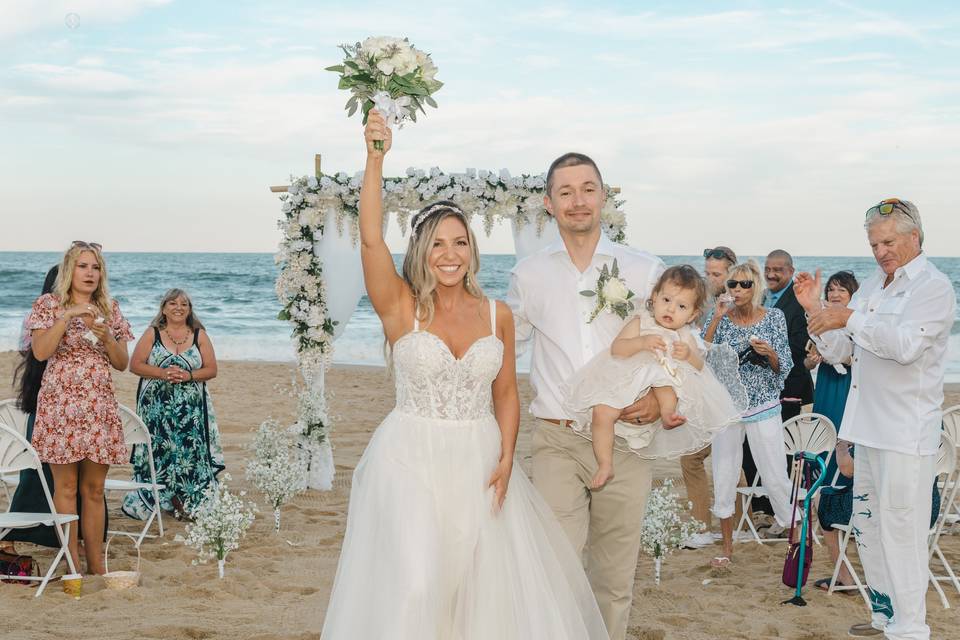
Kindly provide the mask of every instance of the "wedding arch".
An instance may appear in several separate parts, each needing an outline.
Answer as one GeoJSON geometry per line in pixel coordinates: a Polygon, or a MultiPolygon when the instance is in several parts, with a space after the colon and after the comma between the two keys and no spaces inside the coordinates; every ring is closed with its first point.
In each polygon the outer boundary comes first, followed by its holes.
{"type": "MultiPolygon", "coordinates": [[[[307,487],[328,490],[332,487],[334,469],[324,377],[332,358],[334,341],[342,332],[364,292],[358,242],[359,194],[363,172],[351,176],[346,173],[322,174],[320,155],[316,155],[314,176],[291,177],[290,185],[270,187],[273,192],[280,194],[282,216],[278,223],[283,236],[275,259],[280,269],[275,289],[282,307],[279,318],[290,322],[299,368],[305,383],[298,396],[298,420],[289,428],[298,435],[300,445],[309,459],[307,487]]],[[[384,230],[390,216],[395,216],[405,236],[410,216],[429,202],[444,199],[455,201],[470,217],[481,217],[487,236],[498,222],[510,222],[518,260],[559,239],[555,222],[542,206],[546,174],[513,176],[505,169],[495,171],[468,169],[461,173],[446,173],[435,167],[428,170],[408,168],[404,176],[384,178],[384,230]]],[[[605,185],[608,197],[600,219],[604,231],[613,241],[624,242],[626,222],[618,189],[605,185]]]]}

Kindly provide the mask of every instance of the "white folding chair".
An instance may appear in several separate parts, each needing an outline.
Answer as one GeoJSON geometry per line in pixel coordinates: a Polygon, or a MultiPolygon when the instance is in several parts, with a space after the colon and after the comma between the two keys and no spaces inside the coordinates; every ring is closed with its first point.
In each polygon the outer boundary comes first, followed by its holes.
{"type": "MultiPolygon", "coordinates": [[[[939,544],[950,506],[956,500],[959,483],[954,480],[953,485],[948,494],[941,494],[941,509],[933,527],[930,531],[929,544],[928,567],[929,580],[939,595],[944,608],[951,608],[940,583],[944,582],[951,583],[960,594],[960,581],[944,555],[939,544]],[[945,574],[935,574],[932,565],[935,557],[945,571],[945,574]]],[[[938,480],[942,477],[946,478],[944,486],[948,484],[948,480],[953,477],[957,469],[957,452],[955,443],[945,431],[942,436],[937,458],[936,474],[938,480]]]]}
{"type": "Polygon", "coordinates": [[[114,535],[123,535],[131,538],[138,549],[145,538],[151,538],[162,537],[164,533],[160,505],[159,490],[166,486],[157,482],[152,447],[152,440],[148,429],[136,413],[124,405],[118,405],[120,415],[123,426],[125,444],[131,449],[134,445],[141,445],[147,447],[147,457],[150,474],[150,482],[138,482],[131,480],[106,479],[104,491],[113,492],[147,491],[152,493],[153,501],[153,508],[142,529],[136,533],[112,530],[107,533],[114,535]],[[151,524],[156,520],[159,531],[157,535],[148,534],[151,524]]]}
{"type": "MultiPolygon", "coordinates": [[[[942,424],[944,433],[948,436],[957,447],[957,457],[960,461],[960,405],[956,405],[944,410],[942,424]]],[[[948,503],[943,503],[945,519],[945,527],[957,524],[960,520],[960,494],[948,503]]],[[[960,480],[960,468],[958,468],[951,477],[946,478],[943,483],[943,494],[944,498],[952,491],[960,480]]]]}
{"type": "Polygon", "coordinates": [[[42,576],[2,576],[6,579],[30,581],[39,581],[40,585],[35,598],[41,595],[61,560],[65,559],[72,574],[77,572],[68,548],[70,532],[70,523],[79,520],[76,514],[58,514],[56,510],[42,470],[41,463],[34,448],[14,429],[0,422],[0,472],[18,472],[25,469],[36,469],[50,512],[46,513],[8,512],[0,514],[0,540],[7,536],[12,530],[42,525],[54,527],[61,544],[46,573],[42,576]]]}
{"type": "MultiPolygon", "coordinates": [[[[0,401],[0,424],[4,424],[12,428],[23,437],[25,437],[29,416],[17,408],[15,399],[9,399],[0,401]]],[[[16,487],[19,483],[19,474],[2,474],[0,477],[0,483],[7,499],[8,511],[12,500],[11,489],[16,487]]]]}
{"type": "MultiPolygon", "coordinates": [[[[828,464],[836,445],[836,429],[831,420],[822,414],[812,413],[804,413],[790,419],[783,424],[783,435],[787,455],[792,456],[800,452],[806,452],[818,454],[827,454],[828,464]]],[[[761,479],[759,473],[750,487],[742,487],[737,489],[741,499],[742,514],[734,535],[734,540],[749,541],[746,537],[739,534],[748,527],[756,543],[787,541],[788,537],[774,538],[761,538],[755,525],[749,515],[750,500],[754,497],[767,496],[767,491],[760,483],[761,479]]],[[[804,499],[805,491],[801,490],[800,500],[804,499]]],[[[814,536],[818,544],[820,539],[814,536]]],[[[791,482],[795,479],[791,477],[791,482]]]]}

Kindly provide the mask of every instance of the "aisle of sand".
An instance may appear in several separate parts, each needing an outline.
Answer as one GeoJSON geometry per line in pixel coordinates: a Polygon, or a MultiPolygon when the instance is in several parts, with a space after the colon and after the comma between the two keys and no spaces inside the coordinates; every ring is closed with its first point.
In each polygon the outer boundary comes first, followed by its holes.
{"type": "MultiPolygon", "coordinates": [[[[215,565],[192,566],[193,551],[173,541],[184,525],[166,518],[167,532],[163,539],[144,543],[142,587],[127,591],[107,591],[98,577],[87,580],[82,600],[67,599],[54,584],[42,598],[35,601],[32,588],[0,584],[0,616],[21,628],[15,636],[21,640],[60,637],[120,638],[304,640],[318,638],[343,536],[352,471],[374,429],[394,402],[392,385],[381,368],[335,366],[327,376],[338,474],[332,492],[308,492],[284,508],[281,534],[273,534],[271,513],[261,514],[240,549],[228,558],[226,580],[217,580],[215,565]]],[[[868,619],[861,599],[806,590],[807,608],[780,605],[790,594],[779,580],[785,548],[781,545],[738,544],[733,570],[722,576],[712,574],[708,561],[719,547],[681,552],[665,560],[662,585],[654,587],[651,560],[644,557],[638,563],[634,605],[630,625],[632,639],[784,638],[810,640],[845,637],[848,624],[868,619]]],[[[251,430],[268,417],[291,422],[294,400],[284,393],[294,372],[289,364],[222,361],[218,378],[210,383],[233,487],[250,489],[242,477],[251,430]]],[[[948,637],[957,614],[942,609],[932,590],[928,596],[928,616],[936,638],[948,637]]],[[[0,354],[0,399],[13,396],[8,382],[17,357],[14,353],[0,354]]],[[[528,472],[531,419],[524,414],[518,448],[518,460],[528,472]]],[[[116,376],[120,402],[131,406],[137,378],[125,373],[116,376]]],[[[111,565],[123,569],[136,561],[129,545],[119,544],[111,565]]],[[[813,577],[829,575],[826,550],[816,547],[813,577]]],[[[943,544],[955,566],[960,567],[960,538],[952,536],[943,544]]],[[[118,495],[110,501],[113,524],[131,529],[133,523],[118,513],[118,495]]],[[[677,463],[660,463],[656,470],[658,478],[680,476],[677,463]]],[[[948,404],[960,403],[960,385],[949,386],[948,404]]],[[[520,382],[524,408],[531,396],[525,379],[520,382]]],[[[47,551],[20,545],[22,551],[49,557],[47,551]]],[[[952,606],[960,606],[960,595],[951,593],[952,606]]]]}

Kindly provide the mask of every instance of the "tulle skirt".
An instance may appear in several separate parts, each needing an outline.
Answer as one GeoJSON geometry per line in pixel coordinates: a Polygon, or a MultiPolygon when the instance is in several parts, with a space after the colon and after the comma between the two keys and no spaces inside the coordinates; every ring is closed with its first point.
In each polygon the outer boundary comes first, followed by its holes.
{"type": "Polygon", "coordinates": [[[581,563],[548,507],[518,466],[514,467],[503,509],[495,512],[493,489],[487,486],[500,454],[500,433],[494,416],[473,420],[430,419],[394,410],[377,429],[354,473],[345,538],[322,634],[323,640],[608,640],[604,624],[581,563]]]}
{"type": "Polygon", "coordinates": [[[654,387],[672,387],[678,398],[678,413],[686,418],[684,425],[668,430],[663,428],[660,420],[647,426],[617,422],[614,429],[619,441],[627,445],[617,447],[634,453],[643,459],[674,458],[701,450],[727,425],[737,421],[747,405],[747,394],[739,378],[736,354],[713,348],[704,366],[699,372],[686,362],[669,361],[665,367],[652,353],[644,351],[627,358],[613,357],[608,349],[598,354],[575,374],[564,386],[564,408],[573,421],[573,429],[588,438],[593,406],[601,404],[621,409],[632,404],[654,387]]]}

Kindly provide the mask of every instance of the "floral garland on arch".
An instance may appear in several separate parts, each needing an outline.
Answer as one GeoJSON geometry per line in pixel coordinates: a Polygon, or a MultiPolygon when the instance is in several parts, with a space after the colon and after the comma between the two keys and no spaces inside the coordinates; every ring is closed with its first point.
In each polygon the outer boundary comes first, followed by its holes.
{"type": "MultiPolygon", "coordinates": [[[[347,230],[355,245],[358,240],[359,196],[362,180],[362,171],[353,176],[340,172],[335,174],[292,178],[287,193],[280,196],[283,217],[277,222],[283,236],[276,258],[280,270],[275,289],[282,308],[278,317],[291,323],[300,367],[306,378],[327,367],[332,356],[335,323],[328,315],[322,262],[316,253],[316,245],[325,232],[325,218],[333,220],[340,236],[347,230]]],[[[437,166],[428,170],[409,168],[403,177],[384,177],[383,194],[384,216],[394,213],[405,235],[411,215],[430,202],[443,199],[453,200],[470,216],[478,215],[483,218],[485,232],[489,236],[497,220],[510,220],[519,228],[535,223],[538,237],[551,217],[543,206],[546,174],[512,176],[507,169],[496,171],[469,169],[462,173],[444,173],[437,166]]],[[[626,217],[616,189],[606,185],[607,199],[601,214],[602,230],[615,242],[625,242],[626,217]]],[[[306,438],[320,444],[328,442],[325,411],[312,410],[300,416],[299,427],[306,438]]]]}
{"type": "MultiPolygon", "coordinates": [[[[314,253],[314,244],[324,233],[324,215],[331,210],[340,236],[347,229],[355,243],[358,239],[359,193],[362,180],[362,171],[353,176],[341,172],[330,176],[292,178],[288,192],[280,196],[283,217],[278,224],[284,235],[276,259],[282,270],[276,284],[276,291],[283,308],[279,317],[293,323],[298,355],[328,362],[332,352],[333,322],[327,317],[323,281],[323,266],[314,253]]],[[[444,173],[435,166],[428,171],[410,168],[404,177],[385,178],[383,195],[385,215],[395,212],[402,230],[406,232],[410,216],[429,202],[446,199],[456,202],[470,216],[483,216],[485,233],[489,234],[498,219],[514,221],[519,228],[535,222],[539,234],[550,217],[543,205],[546,174],[513,176],[505,169],[498,172],[470,169],[463,173],[444,173]]],[[[601,214],[604,231],[615,242],[624,242],[626,221],[621,201],[613,188],[607,186],[607,203],[601,214]]]]}

